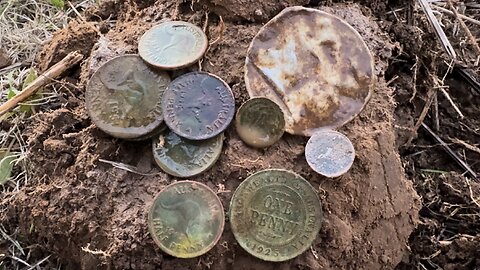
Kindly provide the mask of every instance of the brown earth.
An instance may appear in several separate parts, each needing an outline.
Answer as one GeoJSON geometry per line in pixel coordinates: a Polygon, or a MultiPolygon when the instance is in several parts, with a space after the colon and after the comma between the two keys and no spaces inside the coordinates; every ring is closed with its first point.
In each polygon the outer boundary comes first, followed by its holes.
{"type": "MultiPolygon", "coordinates": [[[[326,179],[314,173],[308,166],[304,157],[306,138],[288,135],[272,147],[264,150],[255,150],[242,143],[232,126],[227,130],[223,154],[214,167],[207,172],[191,179],[203,182],[218,192],[227,212],[230,199],[235,188],[251,173],[268,168],[282,168],[295,171],[310,181],[318,190],[325,215],[322,228],[311,249],[295,259],[281,263],[267,263],[250,256],[236,244],[227,219],[224,233],[218,245],[205,255],[194,259],[178,259],[165,255],[156,247],[147,230],[146,215],[155,195],[166,185],[177,179],[160,172],[153,161],[150,142],[127,142],[111,138],[97,129],[88,118],[83,101],[85,83],[96,68],[115,55],[136,52],[137,39],[146,30],[160,21],[174,17],[203,26],[205,21],[205,9],[210,11],[207,31],[210,41],[220,39],[209,48],[202,62],[202,69],[220,76],[233,88],[237,107],[248,98],[243,79],[243,66],[247,47],[263,21],[271,17],[287,5],[305,4],[305,1],[276,1],[271,4],[258,4],[262,1],[201,1],[192,5],[183,2],[177,7],[174,1],[137,1],[104,2],[99,8],[90,10],[85,18],[92,23],[72,22],[69,27],[59,32],[45,47],[38,59],[40,69],[45,69],[71,50],[80,50],[89,57],[79,69],[71,71],[67,80],[75,85],[66,86],[59,104],[52,104],[25,123],[27,143],[31,150],[29,158],[31,182],[10,200],[1,202],[8,206],[2,217],[9,230],[19,229],[24,242],[42,244],[32,248],[32,256],[41,256],[43,252],[54,252],[65,269],[270,269],[393,269],[406,254],[408,239],[418,220],[419,200],[410,182],[406,178],[395,146],[393,89],[386,85],[384,75],[395,46],[372,18],[369,9],[352,4],[321,8],[343,18],[360,32],[376,59],[376,71],[378,82],[372,98],[360,115],[340,130],[352,140],[357,152],[355,163],[347,174],[337,179],[326,179]],[[139,171],[159,174],[154,176],[143,176],[112,167],[99,161],[99,158],[135,165],[139,171]],[[221,35],[221,21],[218,15],[223,15],[226,31],[221,35]],[[107,21],[108,15],[117,22],[107,21]],[[257,19],[253,14],[266,17],[257,19]]],[[[374,10],[382,8],[372,0],[371,6],[374,10]]],[[[177,76],[184,71],[171,73],[172,77],[177,76]]]]}

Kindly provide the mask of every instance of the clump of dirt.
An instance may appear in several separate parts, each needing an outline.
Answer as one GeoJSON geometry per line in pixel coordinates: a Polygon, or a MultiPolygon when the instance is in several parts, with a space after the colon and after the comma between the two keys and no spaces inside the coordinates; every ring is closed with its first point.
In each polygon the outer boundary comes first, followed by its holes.
{"type": "MultiPolygon", "coordinates": [[[[221,77],[233,88],[237,107],[248,98],[243,79],[243,66],[248,45],[261,26],[260,21],[244,24],[227,20],[222,28],[222,21],[213,8],[205,25],[205,12],[182,8],[176,13],[176,1],[163,0],[140,7],[123,2],[119,3],[117,21],[101,38],[90,26],[73,23],[69,28],[82,29],[74,35],[59,32],[43,51],[40,64],[47,67],[58,54],[82,48],[89,59],[82,64],[77,87],[64,94],[68,102],[64,108],[55,108],[33,116],[27,126],[26,135],[31,152],[30,157],[32,181],[8,202],[7,210],[2,217],[11,229],[18,227],[22,235],[32,243],[42,243],[43,247],[34,250],[35,254],[41,254],[45,249],[56,254],[66,269],[276,269],[390,269],[396,266],[405,254],[408,238],[417,221],[419,202],[410,182],[406,180],[395,146],[395,135],[393,127],[393,89],[388,87],[383,77],[394,47],[372,18],[365,16],[358,5],[337,5],[331,8],[321,8],[343,18],[359,31],[376,58],[377,85],[370,101],[361,114],[340,130],[352,140],[357,154],[355,162],[348,174],[336,179],[327,179],[313,172],[304,158],[305,137],[286,135],[277,144],[264,150],[249,148],[240,139],[232,125],[227,131],[223,153],[217,163],[208,171],[192,179],[206,184],[218,192],[226,211],[234,190],[248,175],[261,169],[274,168],[288,169],[299,173],[317,188],[323,205],[324,221],[321,231],[310,250],[293,260],[277,264],[267,263],[248,255],[235,241],[227,219],[224,233],[218,244],[206,255],[192,259],[177,259],[162,253],[148,234],[147,213],[155,195],[166,185],[176,179],[161,172],[156,166],[151,153],[151,142],[130,142],[114,139],[98,130],[88,118],[83,101],[84,84],[96,67],[113,56],[119,54],[136,52],[137,40],[144,31],[160,21],[174,17],[205,27],[210,41],[219,39],[210,46],[199,67],[221,77]],[[132,173],[101,163],[99,158],[137,166],[139,171],[159,174],[146,176],[132,173]]],[[[246,4],[242,1],[228,1],[228,8],[251,14],[261,5],[265,14],[277,12],[290,2],[272,4],[246,4]]],[[[197,67],[171,73],[172,77],[197,67]]]]}

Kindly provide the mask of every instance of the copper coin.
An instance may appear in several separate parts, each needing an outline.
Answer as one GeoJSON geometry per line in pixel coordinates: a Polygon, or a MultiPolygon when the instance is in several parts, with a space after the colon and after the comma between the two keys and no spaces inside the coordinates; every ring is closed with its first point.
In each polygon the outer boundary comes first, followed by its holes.
{"type": "Polygon", "coordinates": [[[233,119],[235,108],[235,103],[233,94],[229,86],[221,79],[215,75],[204,72],[192,72],[183,75],[175,79],[168,87],[163,96],[162,106],[165,122],[169,128],[180,136],[192,140],[205,140],[216,136],[224,131],[233,119]]]}
{"type": "Polygon", "coordinates": [[[206,51],[208,43],[207,37],[203,31],[198,27],[190,23],[181,21],[171,21],[162,23],[153,27],[149,30],[140,38],[138,48],[140,56],[148,63],[154,66],[165,69],[176,69],[190,65],[199,60],[206,51]]]}
{"type": "Polygon", "coordinates": [[[316,238],[321,227],[322,215],[322,210],[320,202],[315,190],[304,178],[292,172],[279,169],[271,169],[258,172],[250,176],[241,183],[233,195],[230,206],[230,221],[234,235],[241,247],[254,256],[267,261],[283,261],[291,259],[306,251],[316,238]]]}
{"type": "Polygon", "coordinates": [[[173,256],[181,258],[191,258],[199,256],[209,251],[219,240],[223,231],[224,225],[224,211],[221,202],[216,194],[207,185],[192,181],[180,181],[169,185],[160,192],[155,199],[150,209],[148,217],[148,224],[149,230],[156,244],[166,253],[173,256]]]}
{"type": "Polygon", "coordinates": [[[156,162],[162,170],[171,175],[178,177],[188,177],[200,174],[213,166],[218,159],[221,153],[224,138],[223,133],[213,138],[200,141],[194,141],[183,138],[179,136],[170,130],[166,130],[153,140],[153,153],[156,162]]]}
{"type": "Polygon", "coordinates": [[[324,128],[334,129],[343,125],[355,117],[363,108],[370,96],[374,86],[374,60],[367,46],[357,31],[344,21],[333,15],[314,9],[299,7],[291,7],[285,9],[261,28],[251,43],[247,53],[245,68],[245,80],[247,90],[251,97],[265,96],[280,105],[285,114],[286,122],[286,131],[292,134],[310,136],[317,130],[324,128]]]}
{"type": "Polygon", "coordinates": [[[261,148],[271,146],[281,138],[284,132],[285,125],[285,121],[283,113],[280,107],[274,102],[266,98],[260,97],[251,99],[246,102],[238,109],[236,119],[236,130],[242,140],[247,144],[251,146],[261,148]]]}
{"type": "Polygon", "coordinates": [[[331,130],[317,131],[309,140],[306,146],[305,151],[306,160],[311,168],[318,173],[327,177],[337,177],[347,172],[353,164],[355,157],[355,152],[354,147],[350,140],[344,135],[338,132],[331,130]]]}
{"type": "Polygon", "coordinates": [[[114,58],[103,65],[94,73],[87,86],[85,96],[87,110],[92,120],[98,128],[115,137],[125,139],[135,139],[146,135],[152,132],[159,127],[163,120],[161,105],[162,95],[170,81],[168,74],[160,71],[155,72],[148,67],[141,59],[138,55],[125,55],[114,58]]]}

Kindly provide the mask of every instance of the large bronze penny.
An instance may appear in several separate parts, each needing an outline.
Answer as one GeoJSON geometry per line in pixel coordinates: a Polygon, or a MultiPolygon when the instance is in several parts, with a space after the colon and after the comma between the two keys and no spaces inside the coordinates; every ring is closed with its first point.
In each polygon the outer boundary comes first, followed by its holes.
{"type": "Polygon", "coordinates": [[[238,110],[235,123],[237,132],[242,140],[247,144],[251,146],[261,148],[271,146],[281,138],[284,132],[285,124],[284,114],[279,106],[274,102],[266,98],[260,97],[251,99],[244,103],[238,110]]]}
{"type": "Polygon", "coordinates": [[[207,49],[208,41],[204,32],[198,27],[189,23],[181,21],[171,21],[162,23],[153,27],[149,30],[140,38],[138,48],[140,56],[148,63],[154,66],[165,69],[175,69],[187,66],[199,60],[203,55],[207,49]]]}
{"type": "Polygon", "coordinates": [[[251,97],[263,96],[271,99],[280,105],[285,114],[286,122],[286,131],[292,134],[310,136],[317,130],[324,128],[334,129],[343,125],[352,119],[361,111],[371,95],[374,85],[374,60],[367,46],[357,31],[344,21],[333,15],[314,9],[299,7],[291,7],[285,9],[261,28],[253,40],[248,50],[245,65],[245,78],[247,90],[251,97]]]}
{"type": "Polygon", "coordinates": [[[149,230],[156,244],[166,253],[173,256],[181,258],[191,258],[199,256],[209,251],[218,241],[223,231],[224,225],[224,211],[221,202],[215,193],[207,185],[192,181],[180,181],[169,185],[160,192],[155,199],[150,209],[148,219],[149,230]]]}
{"type": "Polygon", "coordinates": [[[309,140],[306,146],[305,151],[306,160],[311,168],[318,173],[327,177],[337,177],[347,172],[353,164],[355,157],[355,152],[354,147],[350,140],[344,135],[338,132],[331,130],[317,131],[309,140]]]}
{"type": "Polygon", "coordinates": [[[168,74],[160,71],[155,72],[148,67],[141,59],[138,55],[125,55],[114,58],[103,65],[94,73],[87,86],[85,96],[87,110],[92,120],[96,125],[100,129],[112,136],[125,139],[134,139],[142,137],[154,131],[163,121],[161,106],[162,95],[170,81],[168,74]]]}
{"type": "Polygon", "coordinates": [[[278,169],[259,171],[245,179],[236,190],[232,198],[230,208],[230,219],[233,233],[236,239],[245,250],[256,257],[269,261],[284,261],[295,257],[307,250],[316,238],[321,226],[322,214],[321,204],[315,190],[307,181],[300,176],[292,172],[278,169]]]}
{"type": "Polygon", "coordinates": [[[153,153],[156,162],[162,170],[171,175],[179,177],[188,177],[197,175],[207,170],[215,164],[221,153],[224,138],[223,133],[213,138],[200,141],[194,141],[183,138],[179,136],[170,130],[168,130],[157,136],[156,136],[153,142],[153,153]]]}
{"type": "Polygon", "coordinates": [[[177,134],[185,138],[193,140],[205,140],[216,136],[224,131],[233,119],[235,108],[235,104],[234,97],[230,88],[223,80],[216,76],[205,72],[192,72],[183,75],[175,79],[168,87],[164,94],[162,105],[163,113],[165,117],[165,123],[177,134]]]}

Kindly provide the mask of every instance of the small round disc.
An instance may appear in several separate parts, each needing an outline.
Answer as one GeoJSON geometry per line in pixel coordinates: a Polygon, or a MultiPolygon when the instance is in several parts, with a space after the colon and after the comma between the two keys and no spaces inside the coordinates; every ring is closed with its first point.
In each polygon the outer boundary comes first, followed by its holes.
{"type": "Polygon", "coordinates": [[[302,177],[292,172],[279,169],[271,169],[258,172],[245,179],[239,186],[232,197],[230,208],[230,221],[234,235],[241,247],[254,256],[267,261],[283,261],[291,259],[299,255],[308,249],[316,238],[321,227],[322,213],[321,204],[314,188],[302,177]]]}
{"type": "Polygon", "coordinates": [[[188,177],[200,174],[213,166],[218,159],[221,153],[224,138],[223,133],[213,138],[200,141],[194,141],[183,138],[169,130],[167,130],[158,136],[156,136],[153,142],[153,153],[156,162],[162,170],[171,175],[178,177],[188,177]]]}
{"type": "Polygon", "coordinates": [[[245,65],[245,77],[246,89],[251,97],[263,96],[275,101],[285,113],[286,131],[292,134],[310,136],[318,130],[326,128],[335,129],[350,121],[361,111],[370,97],[374,87],[374,60],[366,44],[358,32],[347,23],[334,15],[315,9],[300,7],[290,7],[285,9],[262,27],[252,41],[248,50],[245,65]]]}
{"type": "Polygon", "coordinates": [[[148,219],[148,224],[149,230],[156,244],[166,253],[173,256],[181,258],[191,258],[199,256],[209,251],[219,240],[224,228],[224,211],[220,200],[213,190],[204,184],[192,181],[180,181],[169,185],[160,192],[155,199],[150,209],[148,219]]]}
{"type": "Polygon", "coordinates": [[[267,147],[272,145],[280,139],[284,133],[285,123],[284,115],[280,107],[274,102],[267,98],[260,97],[258,98],[254,98],[247,101],[238,109],[235,122],[237,131],[241,139],[247,144],[254,147],[262,148],[267,147]]]}
{"type": "Polygon", "coordinates": [[[161,106],[162,95],[170,82],[170,79],[167,73],[160,71],[153,72],[141,59],[138,55],[125,55],[114,58],[103,65],[94,73],[87,86],[85,96],[87,110],[92,120],[96,125],[100,129],[114,137],[125,139],[135,139],[146,135],[154,131],[163,121],[161,106]]]}
{"type": "Polygon", "coordinates": [[[233,94],[229,86],[223,80],[216,76],[205,72],[192,72],[183,75],[175,79],[168,87],[163,96],[162,106],[165,122],[169,128],[180,136],[192,140],[205,140],[216,136],[224,131],[228,126],[234,117],[235,103],[233,94]]]}
{"type": "Polygon", "coordinates": [[[355,157],[355,152],[354,147],[350,140],[344,135],[338,132],[331,130],[317,131],[309,140],[306,146],[305,151],[306,160],[311,168],[318,173],[327,177],[337,177],[347,172],[353,164],[355,157]]]}
{"type": "Polygon", "coordinates": [[[138,48],[140,56],[148,63],[154,66],[165,69],[178,69],[192,64],[200,59],[206,51],[208,43],[207,37],[203,31],[198,27],[190,23],[181,21],[172,21],[162,23],[151,28],[140,38],[138,48]]]}

